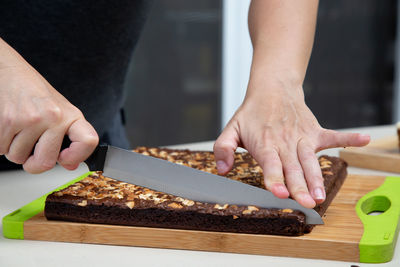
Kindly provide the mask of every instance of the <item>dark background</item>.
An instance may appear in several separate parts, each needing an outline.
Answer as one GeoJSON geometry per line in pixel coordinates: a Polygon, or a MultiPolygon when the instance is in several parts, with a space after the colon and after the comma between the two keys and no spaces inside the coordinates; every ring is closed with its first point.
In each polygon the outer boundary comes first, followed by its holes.
{"type": "MultiPolygon", "coordinates": [[[[222,1],[206,0],[163,0],[154,2],[138,46],[134,54],[126,85],[127,95],[125,107],[127,122],[127,133],[133,146],[142,145],[166,145],[216,139],[221,128],[221,91],[222,1]]],[[[304,86],[306,102],[314,113],[323,127],[336,129],[372,125],[388,124],[392,122],[392,111],[394,59],[396,15],[396,1],[362,0],[320,1],[315,43],[304,86]]]]}
{"type": "Polygon", "coordinates": [[[221,119],[221,49],[222,25],[221,21],[222,11],[222,1],[206,0],[198,1],[172,0],[154,1],[154,2],[131,63],[130,73],[126,85],[127,95],[125,109],[127,124],[127,133],[133,147],[140,145],[156,146],[215,139],[220,129],[221,119]]]}
{"type": "Polygon", "coordinates": [[[323,127],[330,128],[347,128],[373,125],[388,124],[392,123],[393,99],[394,56],[397,1],[361,0],[336,0],[334,1],[320,1],[315,42],[304,86],[306,97],[306,102],[318,119],[323,127]]]}

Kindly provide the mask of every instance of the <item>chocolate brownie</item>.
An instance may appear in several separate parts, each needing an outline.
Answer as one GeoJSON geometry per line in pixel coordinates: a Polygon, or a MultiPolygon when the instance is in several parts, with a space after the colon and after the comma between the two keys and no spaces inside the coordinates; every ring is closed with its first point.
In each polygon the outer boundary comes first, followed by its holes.
{"type": "MultiPolygon", "coordinates": [[[[246,233],[261,234],[271,234],[295,236],[310,232],[313,226],[305,224],[305,215],[300,211],[288,209],[267,209],[254,206],[244,206],[230,205],[223,203],[203,203],[159,192],[146,188],[105,177],[100,173],[93,174],[74,184],[62,190],[52,193],[47,197],[45,207],[45,214],[48,219],[96,223],[153,227],[246,233]]],[[[216,174],[217,172],[213,152],[138,147],[135,151],[147,155],[167,160],[216,174]]],[[[314,209],[322,216],[341,186],[346,176],[346,163],[337,157],[321,156],[319,161],[325,182],[327,197],[326,201],[314,209]]],[[[235,161],[234,168],[225,177],[255,186],[264,188],[262,169],[248,153],[235,153],[235,161]]]]}

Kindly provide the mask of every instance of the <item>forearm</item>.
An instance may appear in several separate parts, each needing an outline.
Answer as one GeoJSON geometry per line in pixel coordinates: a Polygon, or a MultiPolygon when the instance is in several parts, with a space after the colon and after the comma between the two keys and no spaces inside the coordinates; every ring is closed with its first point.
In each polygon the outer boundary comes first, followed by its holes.
{"type": "Polygon", "coordinates": [[[369,137],[355,134],[340,133],[322,128],[315,117],[305,103],[302,86],[312,48],[318,4],[318,0],[253,0],[249,12],[249,27],[254,50],[252,65],[246,98],[218,138],[214,146],[215,157],[219,174],[227,174],[234,164],[234,154],[237,147],[241,146],[248,150],[263,169],[265,187],[279,198],[287,198],[289,195],[305,207],[312,208],[326,199],[322,174],[315,152],[328,148],[346,146],[365,146],[369,141],[369,137]]]}
{"type": "Polygon", "coordinates": [[[301,86],[303,82],[311,52],[313,43],[318,5],[318,0],[252,0],[249,12],[249,29],[254,51],[251,72],[251,80],[275,81],[289,83],[293,86],[301,86]]]}

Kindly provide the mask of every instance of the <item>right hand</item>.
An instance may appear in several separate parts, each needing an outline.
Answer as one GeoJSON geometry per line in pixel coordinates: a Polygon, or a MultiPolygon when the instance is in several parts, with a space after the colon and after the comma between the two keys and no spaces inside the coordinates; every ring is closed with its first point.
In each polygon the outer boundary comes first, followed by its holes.
{"type": "Polygon", "coordinates": [[[54,167],[57,162],[67,169],[73,170],[92,153],[98,143],[99,138],[94,128],[84,117],[81,111],[73,105],[56,90],[31,66],[13,49],[0,38],[0,155],[4,155],[12,162],[23,165],[24,170],[30,173],[41,173],[54,167]],[[60,152],[62,142],[65,135],[69,136],[71,143],[69,147],[60,152]]]}

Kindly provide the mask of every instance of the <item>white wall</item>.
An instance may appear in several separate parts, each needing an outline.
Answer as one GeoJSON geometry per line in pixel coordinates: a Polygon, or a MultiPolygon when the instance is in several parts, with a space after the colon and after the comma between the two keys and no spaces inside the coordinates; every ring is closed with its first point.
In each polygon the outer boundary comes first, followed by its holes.
{"type": "Polygon", "coordinates": [[[223,128],[240,105],[244,97],[246,90],[249,77],[252,54],[252,47],[248,30],[248,26],[247,19],[250,0],[223,0],[223,17],[222,64],[222,123],[221,127],[223,128]]]}

